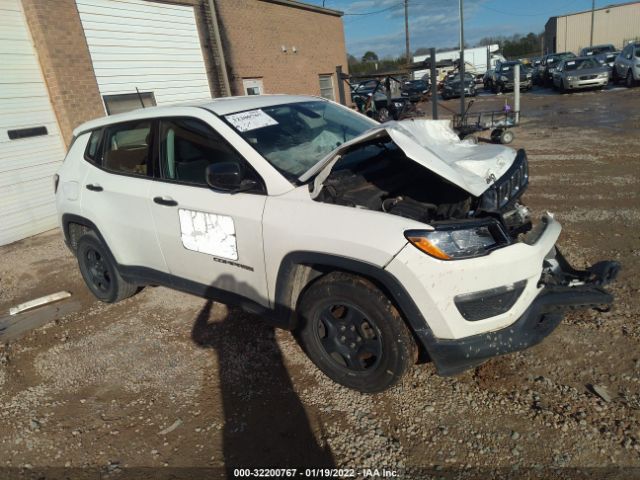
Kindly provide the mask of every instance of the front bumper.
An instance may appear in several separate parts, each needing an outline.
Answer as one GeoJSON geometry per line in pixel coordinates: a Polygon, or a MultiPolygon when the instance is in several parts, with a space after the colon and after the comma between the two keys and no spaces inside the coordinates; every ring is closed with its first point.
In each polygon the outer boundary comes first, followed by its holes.
{"type": "Polygon", "coordinates": [[[588,307],[611,304],[613,298],[601,287],[615,278],[620,265],[614,262],[602,262],[584,271],[574,270],[557,251],[555,244],[562,228],[551,216],[544,216],[542,222],[527,234],[525,240],[494,251],[483,257],[458,261],[435,260],[412,246],[405,247],[386,268],[401,282],[416,305],[420,318],[407,317],[416,335],[442,375],[452,375],[479,364],[491,357],[527,348],[539,342],[559,324],[564,309],[572,307],[588,307]],[[506,286],[520,290],[518,294],[503,300],[508,306],[496,306],[496,297],[488,293],[506,286]],[[471,297],[475,310],[463,311],[455,299],[471,297]],[[476,300],[479,292],[487,292],[486,299],[476,300]],[[491,316],[483,314],[488,311],[494,311],[491,316]]]}
{"type": "Polygon", "coordinates": [[[493,357],[526,349],[539,343],[553,331],[561,321],[565,310],[576,308],[596,308],[610,305],[613,301],[613,296],[597,284],[603,284],[615,278],[619,267],[615,262],[607,262],[607,278],[600,277],[592,282],[573,287],[556,285],[545,287],[525,312],[514,324],[502,329],[457,340],[451,340],[432,338],[421,338],[425,347],[439,374],[445,376],[454,375],[476,366],[493,357]]]}
{"type": "MultiPolygon", "coordinates": [[[[532,86],[532,81],[533,80],[530,79],[526,80],[521,80],[520,84],[520,88],[521,90],[526,89],[530,89],[532,86]]],[[[503,89],[506,90],[512,90],[515,88],[515,84],[512,80],[508,82],[504,82],[501,84],[503,89]]]]}
{"type": "Polygon", "coordinates": [[[610,80],[607,76],[602,78],[598,78],[583,80],[578,79],[567,82],[567,89],[578,89],[599,87],[606,86],[610,80]]]}

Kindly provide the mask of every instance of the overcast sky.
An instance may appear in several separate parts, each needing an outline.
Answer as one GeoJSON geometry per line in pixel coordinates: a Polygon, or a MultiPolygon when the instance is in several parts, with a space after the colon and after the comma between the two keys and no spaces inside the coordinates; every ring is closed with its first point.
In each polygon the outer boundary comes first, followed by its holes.
{"type": "MultiPolygon", "coordinates": [[[[465,42],[472,45],[483,37],[490,36],[535,33],[542,32],[549,17],[591,9],[591,0],[465,0],[465,42]]],[[[395,56],[404,54],[404,15],[403,0],[317,0],[302,0],[318,5],[343,11],[347,49],[350,54],[361,57],[366,50],[374,50],[380,57],[388,55],[395,56]]],[[[458,0],[409,0],[411,50],[421,47],[446,47],[457,45],[459,36],[458,0]]],[[[611,0],[596,0],[596,8],[611,4],[611,0]]]]}

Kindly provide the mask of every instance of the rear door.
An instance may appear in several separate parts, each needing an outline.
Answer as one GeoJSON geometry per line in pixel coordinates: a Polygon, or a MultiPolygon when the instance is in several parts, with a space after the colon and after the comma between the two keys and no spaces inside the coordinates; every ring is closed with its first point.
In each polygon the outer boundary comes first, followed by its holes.
{"type": "Polygon", "coordinates": [[[262,231],[262,217],[266,199],[264,184],[258,175],[238,152],[206,122],[192,117],[160,118],[158,141],[158,169],[149,196],[160,245],[171,274],[216,289],[246,297],[264,306],[268,306],[262,231]],[[243,193],[228,193],[211,190],[206,183],[205,168],[213,162],[237,162],[245,172],[245,176],[257,180],[261,186],[254,191],[243,193]]]}
{"type": "Polygon", "coordinates": [[[166,272],[167,268],[157,240],[150,206],[149,193],[153,180],[151,143],[154,121],[146,119],[138,121],[117,124],[104,128],[101,133],[99,153],[93,158],[86,158],[91,164],[83,185],[82,214],[96,224],[119,264],[130,266],[138,266],[166,272]]]}

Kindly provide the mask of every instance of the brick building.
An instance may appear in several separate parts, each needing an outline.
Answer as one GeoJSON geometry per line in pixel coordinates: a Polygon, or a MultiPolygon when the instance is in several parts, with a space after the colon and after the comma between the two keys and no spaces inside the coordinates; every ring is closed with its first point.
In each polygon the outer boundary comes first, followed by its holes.
{"type": "Polygon", "coordinates": [[[139,107],[141,101],[146,105],[177,103],[211,97],[268,93],[287,93],[319,95],[338,100],[338,85],[335,72],[338,64],[347,69],[342,13],[292,0],[0,0],[0,196],[0,245],[52,228],[56,225],[51,179],[62,159],[76,126],[90,119],[139,107]]]}

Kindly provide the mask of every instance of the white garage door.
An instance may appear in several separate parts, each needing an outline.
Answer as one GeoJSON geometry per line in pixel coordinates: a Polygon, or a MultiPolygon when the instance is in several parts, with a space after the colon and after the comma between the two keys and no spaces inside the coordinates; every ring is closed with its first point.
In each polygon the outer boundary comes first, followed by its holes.
{"type": "Polygon", "coordinates": [[[158,105],[196,100],[211,97],[193,7],[140,0],[76,0],[78,9],[89,48],[100,92],[104,96],[133,94],[135,99],[136,89],[143,93],[152,94],[158,105]]]}
{"type": "Polygon", "coordinates": [[[56,217],[53,189],[53,176],[64,157],[64,147],[30,35],[19,0],[0,0],[0,246],[55,227],[56,217]]]}

